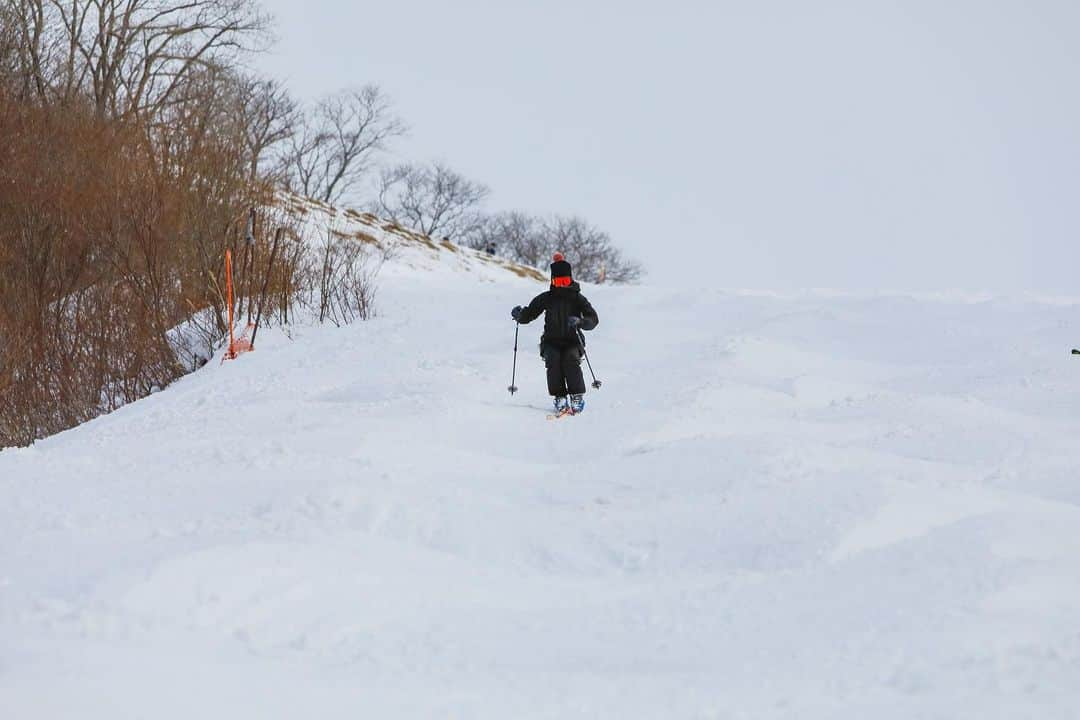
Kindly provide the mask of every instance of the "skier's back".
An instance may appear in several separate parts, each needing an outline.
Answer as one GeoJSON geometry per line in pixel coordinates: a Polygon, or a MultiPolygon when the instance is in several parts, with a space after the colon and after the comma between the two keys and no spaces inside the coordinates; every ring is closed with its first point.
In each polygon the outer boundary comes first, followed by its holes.
{"type": "Polygon", "coordinates": [[[547,370],[548,388],[558,411],[570,410],[580,413],[584,408],[585,381],[581,368],[582,348],[578,330],[593,330],[598,324],[598,314],[582,293],[580,286],[572,277],[572,266],[557,252],[551,267],[551,288],[535,297],[527,307],[516,306],[510,314],[520,324],[526,324],[545,314],[544,332],[541,338],[541,351],[547,370]]]}

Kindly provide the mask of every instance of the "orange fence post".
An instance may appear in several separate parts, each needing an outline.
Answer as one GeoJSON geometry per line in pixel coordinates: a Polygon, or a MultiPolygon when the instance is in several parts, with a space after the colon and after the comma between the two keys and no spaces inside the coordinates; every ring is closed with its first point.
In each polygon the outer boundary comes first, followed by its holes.
{"type": "Polygon", "coordinates": [[[233,329],[234,324],[233,317],[234,306],[233,295],[232,266],[232,259],[231,250],[227,249],[225,257],[228,316],[229,346],[226,355],[226,359],[235,359],[236,357],[233,329]]]}

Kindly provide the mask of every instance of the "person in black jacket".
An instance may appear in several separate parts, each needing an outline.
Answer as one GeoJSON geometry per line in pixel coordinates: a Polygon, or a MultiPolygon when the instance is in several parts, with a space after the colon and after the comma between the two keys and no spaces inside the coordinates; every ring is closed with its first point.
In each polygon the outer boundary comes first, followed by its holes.
{"type": "Polygon", "coordinates": [[[544,332],[541,338],[541,351],[547,370],[547,383],[557,412],[581,412],[584,408],[585,381],[581,367],[582,348],[579,330],[593,330],[598,324],[598,316],[588,300],[582,295],[580,286],[572,277],[572,268],[561,253],[556,253],[551,264],[551,288],[537,296],[526,307],[516,306],[511,312],[512,318],[519,323],[526,324],[545,314],[544,332]]]}

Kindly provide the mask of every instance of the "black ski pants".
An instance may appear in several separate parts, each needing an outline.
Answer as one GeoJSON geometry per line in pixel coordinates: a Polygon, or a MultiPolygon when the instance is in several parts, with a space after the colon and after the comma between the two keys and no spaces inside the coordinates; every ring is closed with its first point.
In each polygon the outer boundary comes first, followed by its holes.
{"type": "Polygon", "coordinates": [[[547,370],[547,378],[549,393],[553,396],[564,396],[570,394],[583,394],[587,391],[581,366],[582,354],[580,347],[575,343],[566,347],[545,343],[543,347],[543,357],[547,370]]]}

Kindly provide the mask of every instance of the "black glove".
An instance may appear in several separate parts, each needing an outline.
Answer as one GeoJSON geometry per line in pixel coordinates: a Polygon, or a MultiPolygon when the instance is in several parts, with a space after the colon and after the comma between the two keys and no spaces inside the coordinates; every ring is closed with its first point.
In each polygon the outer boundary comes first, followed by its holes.
{"type": "Polygon", "coordinates": [[[577,316],[569,316],[567,319],[568,326],[571,331],[576,330],[580,324],[582,319],[577,316]]]}
{"type": "Polygon", "coordinates": [[[516,321],[518,321],[520,315],[523,309],[521,305],[514,307],[511,312],[511,317],[516,321]]]}

